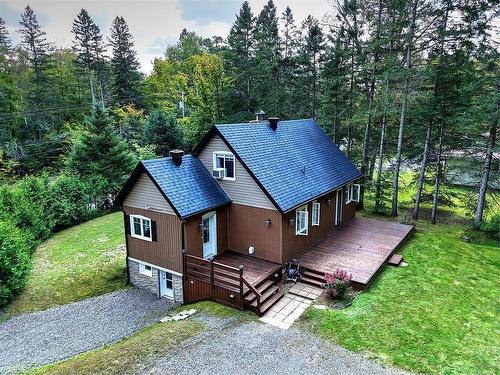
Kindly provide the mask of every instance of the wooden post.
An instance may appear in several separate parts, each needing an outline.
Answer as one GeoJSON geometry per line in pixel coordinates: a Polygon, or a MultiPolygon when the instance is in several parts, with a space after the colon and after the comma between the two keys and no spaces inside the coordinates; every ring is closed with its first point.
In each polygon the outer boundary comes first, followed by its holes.
{"type": "Polygon", "coordinates": [[[215,289],[214,272],[214,266],[213,259],[211,259],[210,262],[210,277],[211,283],[212,289],[211,287],[212,293],[212,298],[215,298],[215,289]]]}
{"type": "Polygon", "coordinates": [[[182,264],[183,272],[182,279],[183,293],[183,297],[184,303],[187,303],[189,301],[186,301],[187,280],[186,271],[186,251],[184,248],[182,251],[182,264]]]}
{"type": "Polygon", "coordinates": [[[240,281],[239,279],[240,285],[240,296],[241,306],[243,309],[244,305],[244,301],[243,284],[243,271],[244,267],[245,266],[241,265],[239,267],[240,277],[240,281]]]}

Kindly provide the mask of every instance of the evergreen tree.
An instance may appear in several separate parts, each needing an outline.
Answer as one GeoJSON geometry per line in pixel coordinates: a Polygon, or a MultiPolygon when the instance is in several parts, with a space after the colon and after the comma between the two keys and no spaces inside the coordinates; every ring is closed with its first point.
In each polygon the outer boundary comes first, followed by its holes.
{"type": "Polygon", "coordinates": [[[0,56],[5,54],[9,52],[11,49],[11,42],[9,34],[4,20],[0,16],[0,56]]]}
{"type": "Polygon", "coordinates": [[[169,150],[181,147],[182,143],[182,136],[179,127],[175,118],[164,111],[160,110],[156,110],[150,114],[144,127],[143,143],[147,145],[154,145],[156,149],[156,153],[161,156],[169,156],[169,150]]]}
{"type": "Polygon", "coordinates": [[[304,38],[303,45],[303,60],[306,86],[309,98],[308,105],[310,118],[316,118],[316,110],[318,91],[318,83],[319,69],[320,55],[323,49],[324,36],[317,20],[310,15],[309,15],[303,23],[302,26],[304,38]]]}
{"type": "Polygon", "coordinates": [[[88,130],[82,134],[81,138],[72,148],[68,158],[67,164],[70,170],[77,173],[81,176],[88,179],[98,179],[102,182],[104,190],[110,193],[113,197],[121,189],[133,167],[134,159],[125,142],[119,138],[115,130],[111,119],[106,111],[98,106],[93,109],[92,116],[87,120],[88,130]]]}
{"type": "Polygon", "coordinates": [[[302,83],[298,78],[300,77],[300,58],[299,54],[300,38],[300,32],[296,26],[291,8],[287,7],[283,13],[281,19],[283,24],[282,43],[283,49],[280,61],[280,93],[281,113],[284,118],[306,117],[304,110],[306,105],[303,105],[304,99],[302,83]]]}
{"type": "Polygon", "coordinates": [[[112,56],[111,60],[112,76],[112,87],[114,103],[126,104],[130,103],[140,107],[141,101],[139,97],[139,88],[142,76],[138,70],[140,65],[137,59],[136,52],[133,48],[134,44],[133,39],[128,26],[123,17],[119,16],[112,22],[110,43],[112,47],[112,56]]]}
{"type": "Polygon", "coordinates": [[[251,11],[249,4],[245,1],[242,6],[230,31],[228,38],[228,48],[225,56],[228,68],[234,78],[234,88],[229,95],[233,112],[245,111],[247,115],[255,110],[251,97],[253,81],[253,70],[252,66],[253,62],[253,49],[254,43],[253,34],[255,19],[251,11]]]}
{"type": "MultiPolygon", "coordinates": [[[[98,60],[103,53],[102,38],[99,27],[94,22],[85,9],[82,9],[73,22],[72,32],[75,36],[73,47],[74,52],[77,54],[77,63],[85,70],[88,75],[89,83],[89,89],[92,101],[92,105],[95,106],[96,102],[94,88],[94,71],[98,65],[99,61],[98,60]]],[[[101,96],[101,105],[104,106],[103,99],[101,96]]]]}
{"type": "Polygon", "coordinates": [[[255,45],[255,57],[254,61],[255,75],[255,83],[253,87],[253,96],[256,100],[256,107],[264,109],[268,113],[272,115],[280,115],[280,110],[281,106],[279,93],[280,89],[279,85],[280,81],[279,73],[280,45],[280,40],[278,26],[278,20],[276,8],[272,0],[269,0],[260,13],[257,19],[254,33],[255,45]]]}
{"type": "Polygon", "coordinates": [[[49,81],[46,71],[49,65],[49,56],[48,54],[49,44],[46,39],[46,33],[41,29],[36,16],[30,6],[28,5],[21,17],[20,26],[21,42],[27,52],[27,56],[30,66],[33,70],[32,88],[28,94],[29,96],[28,101],[34,113],[33,120],[30,124],[30,127],[35,130],[38,136],[38,140],[41,140],[43,133],[48,130],[48,125],[46,120],[41,113],[47,106],[49,96],[47,92],[49,81]]]}

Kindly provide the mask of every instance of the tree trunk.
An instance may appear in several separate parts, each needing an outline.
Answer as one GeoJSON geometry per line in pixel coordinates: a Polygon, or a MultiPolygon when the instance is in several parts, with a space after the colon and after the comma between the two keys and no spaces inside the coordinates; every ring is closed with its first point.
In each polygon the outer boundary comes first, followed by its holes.
{"type": "Polygon", "coordinates": [[[418,0],[414,0],[413,4],[411,25],[409,35],[407,40],[406,59],[407,68],[406,70],[405,85],[403,94],[403,98],[401,106],[400,119],[399,124],[398,139],[395,165],[393,178],[392,197],[391,216],[398,216],[398,201],[399,177],[401,162],[402,149],[405,118],[406,111],[410,88],[410,77],[412,65],[411,64],[411,55],[413,44],[413,39],[415,34],[417,10],[418,6],[418,0]]]}
{"type": "Polygon", "coordinates": [[[441,168],[442,146],[443,140],[444,124],[444,120],[442,120],[440,125],[439,132],[438,151],[437,155],[436,168],[434,188],[433,199],[433,203],[431,216],[431,220],[432,224],[436,223],[438,203],[439,194],[439,190],[441,178],[441,168]]]}
{"type": "MultiPolygon", "coordinates": [[[[377,47],[374,52],[373,68],[371,74],[371,80],[368,91],[368,118],[365,127],[362,148],[361,170],[363,183],[366,181],[366,175],[368,171],[368,158],[369,144],[372,118],[373,114],[372,111],[376,82],[375,84],[376,67],[379,56],[379,47],[377,47]]],[[[378,14],[375,39],[377,44],[380,37],[381,26],[382,22],[382,1],[378,0],[378,14]]],[[[364,184],[361,184],[359,202],[357,206],[358,209],[362,209],[364,206],[363,202],[364,198],[364,184]]]]}
{"type": "Polygon", "coordinates": [[[92,103],[92,107],[96,106],[95,105],[95,97],[93,85],[93,77],[92,70],[89,69],[88,71],[89,79],[89,88],[90,90],[92,103]]]}
{"type": "Polygon", "coordinates": [[[386,119],[386,114],[385,110],[382,119],[380,138],[379,147],[378,158],[377,173],[376,188],[376,192],[375,211],[378,211],[380,209],[381,191],[381,177],[383,161],[383,148],[385,135],[386,119]]]}
{"type": "MultiPolygon", "coordinates": [[[[483,218],[484,207],[490,172],[493,153],[496,143],[497,129],[500,112],[500,102],[497,100],[497,110],[491,127],[489,132],[489,136],[483,168],[480,184],[479,190],[479,194],[475,217],[475,221],[474,225],[476,229],[479,229],[483,218]]],[[[500,91],[500,79],[497,83],[497,91],[500,91]]]]}
{"type": "Polygon", "coordinates": [[[426,139],[425,137],[423,156],[420,168],[418,180],[417,185],[417,189],[415,201],[415,205],[412,218],[417,221],[418,218],[420,201],[421,197],[421,192],[422,192],[425,175],[425,169],[427,165],[429,150],[430,141],[432,128],[432,122],[429,122],[426,132],[426,139]]]}
{"type": "MultiPolygon", "coordinates": [[[[420,168],[417,190],[415,200],[415,205],[413,215],[414,220],[418,219],[419,208],[425,173],[425,169],[427,164],[431,131],[432,131],[432,125],[434,113],[432,113],[427,128],[422,161],[420,168]]],[[[433,108],[435,108],[435,100],[437,96],[440,79],[440,73],[443,61],[444,51],[445,35],[447,27],[449,10],[450,10],[451,0],[448,0],[443,18],[443,25],[440,31],[439,39],[440,47],[439,57],[433,97],[434,99],[433,108]]]]}

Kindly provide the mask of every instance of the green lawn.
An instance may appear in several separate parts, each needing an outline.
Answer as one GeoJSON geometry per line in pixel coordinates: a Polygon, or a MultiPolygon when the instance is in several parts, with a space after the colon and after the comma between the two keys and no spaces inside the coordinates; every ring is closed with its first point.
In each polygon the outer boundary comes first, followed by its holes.
{"type": "Polygon", "coordinates": [[[72,302],[101,294],[125,287],[126,280],[125,251],[123,223],[123,214],[119,212],[101,217],[57,233],[39,246],[34,255],[34,267],[24,290],[6,309],[6,316],[47,309],[53,306],[72,302]]]}
{"type": "Polygon", "coordinates": [[[39,368],[30,372],[32,374],[110,374],[123,374],[140,373],[144,366],[162,357],[175,348],[183,341],[200,332],[204,328],[201,323],[191,320],[186,320],[177,322],[157,323],[141,330],[137,333],[116,343],[99,350],[87,352],[67,360],[39,368]]]}
{"type": "Polygon", "coordinates": [[[444,224],[433,226],[427,222],[420,221],[414,238],[404,247],[402,252],[409,267],[387,267],[368,291],[361,294],[350,307],[344,310],[325,310],[309,309],[303,320],[304,325],[321,336],[354,351],[361,351],[370,356],[403,368],[420,372],[450,374],[500,374],[500,323],[499,306],[500,255],[498,247],[466,243],[462,241],[463,226],[444,224]]]}

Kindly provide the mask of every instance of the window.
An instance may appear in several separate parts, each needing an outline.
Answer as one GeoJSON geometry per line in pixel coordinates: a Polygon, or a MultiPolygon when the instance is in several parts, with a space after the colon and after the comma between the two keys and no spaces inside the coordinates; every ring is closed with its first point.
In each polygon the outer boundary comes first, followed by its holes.
{"type": "Polygon", "coordinates": [[[346,186],[346,203],[353,202],[359,202],[360,189],[360,185],[358,184],[350,184],[346,186]]]}
{"type": "Polygon", "coordinates": [[[139,270],[140,274],[142,274],[151,277],[152,275],[152,267],[148,265],[141,263],[139,263],[139,270]]]}
{"type": "Polygon", "coordinates": [[[151,228],[151,219],[138,215],[130,215],[131,225],[130,224],[131,230],[131,236],[137,238],[149,241],[152,241],[151,228]]]}
{"type": "Polygon", "coordinates": [[[312,225],[315,226],[319,226],[320,224],[320,203],[315,201],[313,201],[312,206],[312,225]]]}
{"type": "Polygon", "coordinates": [[[296,235],[307,235],[308,233],[308,216],[307,205],[305,205],[296,210],[296,235]]]}
{"type": "Polygon", "coordinates": [[[213,153],[213,168],[225,168],[226,169],[224,180],[235,180],[235,158],[233,154],[229,152],[225,151],[219,151],[213,153]]]}

